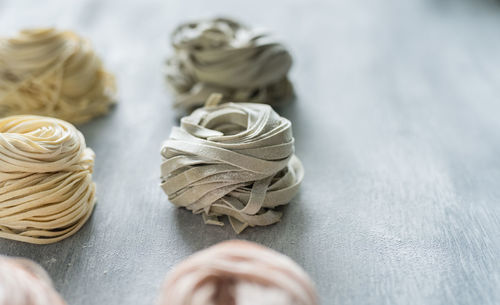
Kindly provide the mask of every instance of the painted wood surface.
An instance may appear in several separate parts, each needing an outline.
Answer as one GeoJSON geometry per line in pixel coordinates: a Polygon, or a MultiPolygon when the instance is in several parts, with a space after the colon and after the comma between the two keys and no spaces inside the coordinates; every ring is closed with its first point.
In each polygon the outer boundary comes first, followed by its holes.
{"type": "Polygon", "coordinates": [[[26,26],[54,26],[76,30],[90,39],[108,68],[117,75],[119,104],[109,115],[79,127],[97,155],[94,179],[98,185],[98,203],[91,219],[77,235],[56,244],[43,246],[0,240],[0,253],[28,257],[42,264],[54,279],[55,285],[70,305],[97,304],[120,305],[153,304],[166,271],[189,254],[226,239],[239,238],[255,241],[287,254],[301,265],[315,280],[323,304],[500,304],[500,2],[481,0],[389,0],[235,1],[231,0],[143,1],[0,1],[0,35],[9,35],[26,26]],[[177,121],[177,113],[171,109],[172,98],[165,86],[162,71],[165,56],[171,51],[166,40],[178,22],[211,15],[233,16],[251,24],[271,28],[293,52],[295,62],[291,76],[297,91],[296,101],[278,111],[293,122],[297,154],[305,164],[306,176],[299,195],[284,210],[284,220],[272,227],[249,229],[237,237],[229,227],[205,226],[199,217],[173,207],[159,188],[160,145],[177,121]]]}

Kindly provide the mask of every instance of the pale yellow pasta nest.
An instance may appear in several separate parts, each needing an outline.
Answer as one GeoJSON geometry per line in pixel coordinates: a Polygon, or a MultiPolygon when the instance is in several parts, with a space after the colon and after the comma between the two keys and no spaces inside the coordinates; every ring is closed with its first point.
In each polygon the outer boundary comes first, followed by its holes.
{"type": "Polygon", "coordinates": [[[58,31],[54,29],[34,29],[21,31],[16,37],[0,39],[0,117],[21,114],[30,114],[56,117],[74,123],[82,123],[94,117],[107,113],[114,100],[115,84],[114,77],[104,69],[100,59],[96,55],[92,49],[90,43],[71,31],[58,31]]]}
{"type": "Polygon", "coordinates": [[[40,244],[52,243],[68,237],[80,229],[92,213],[95,202],[95,184],[91,181],[94,162],[94,152],[86,146],[83,135],[71,124],[58,119],[35,116],[14,116],[0,119],[0,237],[26,242],[40,244]]]}

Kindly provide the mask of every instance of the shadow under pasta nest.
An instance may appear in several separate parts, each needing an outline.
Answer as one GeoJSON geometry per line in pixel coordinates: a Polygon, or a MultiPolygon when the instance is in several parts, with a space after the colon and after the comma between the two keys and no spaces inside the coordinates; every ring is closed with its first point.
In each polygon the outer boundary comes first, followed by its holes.
{"type": "Polygon", "coordinates": [[[283,213],[282,219],[277,223],[267,226],[263,226],[247,227],[244,231],[239,234],[234,232],[226,216],[221,216],[220,220],[224,222],[224,226],[207,225],[203,221],[201,215],[194,214],[190,211],[184,208],[178,208],[171,205],[171,212],[175,221],[175,227],[179,234],[192,251],[197,251],[205,248],[225,240],[238,239],[256,242],[281,252],[287,252],[288,245],[299,244],[307,232],[307,219],[305,219],[302,210],[304,201],[302,201],[300,191],[292,200],[289,204],[278,207],[275,210],[283,213]]]}
{"type": "Polygon", "coordinates": [[[121,106],[118,103],[111,106],[108,113],[94,118],[82,124],[76,124],[75,127],[82,132],[83,136],[84,135],[87,147],[92,147],[97,145],[100,142],[98,141],[104,139],[103,134],[106,131],[112,132],[110,125],[112,126],[120,123],[118,115],[119,110],[117,108],[121,106]]]}
{"type": "Polygon", "coordinates": [[[298,98],[296,94],[294,94],[294,95],[282,101],[275,105],[272,105],[273,109],[281,116],[286,118],[292,122],[292,128],[293,126],[293,122],[298,119],[298,115],[299,115],[297,107],[298,102],[299,102],[298,98]]]}
{"type": "Polygon", "coordinates": [[[0,255],[18,256],[30,259],[38,263],[47,270],[52,277],[55,273],[55,269],[64,268],[68,265],[78,264],[82,257],[79,250],[84,249],[92,239],[94,224],[94,216],[97,202],[93,212],[81,228],[72,235],[60,241],[53,243],[40,245],[5,239],[0,239],[0,255]]]}
{"type": "MultiPolygon", "coordinates": [[[[276,112],[282,116],[282,112],[287,110],[285,109],[296,103],[297,98],[295,94],[295,92],[292,96],[285,98],[279,100],[274,103],[269,104],[276,112]]],[[[175,125],[175,126],[179,126],[182,118],[189,115],[197,109],[203,107],[203,104],[199,107],[188,110],[177,109],[173,108],[173,111],[175,111],[175,115],[173,117],[173,121],[175,125]]]]}

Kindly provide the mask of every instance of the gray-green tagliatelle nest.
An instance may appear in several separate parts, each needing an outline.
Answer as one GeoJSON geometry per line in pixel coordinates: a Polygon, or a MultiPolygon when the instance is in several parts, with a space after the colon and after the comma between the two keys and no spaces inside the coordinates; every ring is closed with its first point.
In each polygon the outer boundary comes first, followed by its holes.
{"type": "Polygon", "coordinates": [[[205,222],[209,224],[222,225],[217,216],[227,215],[234,230],[239,233],[248,226],[264,226],[279,222],[282,213],[274,209],[278,206],[287,204],[296,194],[304,175],[302,164],[294,154],[294,142],[290,121],[278,115],[269,105],[253,103],[227,103],[218,105],[221,95],[212,95],[204,107],[196,110],[190,115],[181,119],[181,126],[173,128],[169,138],[164,144],[161,151],[163,161],[161,167],[162,187],[171,202],[178,206],[187,208],[197,214],[202,214],[205,222]]]}
{"type": "Polygon", "coordinates": [[[202,105],[211,93],[222,93],[228,101],[239,102],[252,102],[273,104],[293,96],[293,88],[287,76],[292,64],[292,58],[284,46],[266,33],[248,27],[230,19],[216,18],[217,19],[204,20],[182,24],[172,33],[171,42],[175,52],[166,62],[166,76],[168,82],[175,92],[175,107],[190,110],[202,105]]]}

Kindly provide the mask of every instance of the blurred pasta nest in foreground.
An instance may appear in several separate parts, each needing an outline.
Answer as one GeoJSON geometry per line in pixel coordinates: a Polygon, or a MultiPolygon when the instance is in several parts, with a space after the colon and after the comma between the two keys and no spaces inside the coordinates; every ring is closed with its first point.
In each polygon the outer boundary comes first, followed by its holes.
{"type": "Polygon", "coordinates": [[[160,296],[159,305],[231,305],[317,305],[318,301],[313,282],[303,269],[288,257],[270,249],[251,242],[233,240],[220,243],[207,249],[198,252],[175,266],[167,276],[160,296]]]}
{"type": "Polygon", "coordinates": [[[293,88],[287,76],[292,64],[292,59],[289,53],[283,45],[264,32],[250,28],[234,20],[222,18],[204,20],[182,24],[173,33],[171,39],[175,54],[167,60],[166,69],[167,80],[176,93],[174,106],[188,110],[201,106],[211,93],[222,93],[226,99],[235,102],[253,102],[273,104],[293,95],[293,88]]]}
{"type": "Polygon", "coordinates": [[[114,100],[115,84],[114,77],[104,69],[100,59],[96,55],[92,49],[90,43],[71,31],[61,31],[50,29],[33,29],[21,31],[16,37],[0,39],[0,116],[6,116],[22,114],[31,114],[56,117],[74,123],[81,123],[89,120],[94,117],[107,113],[114,100]]]}
{"type": "Polygon", "coordinates": [[[66,304],[52,286],[52,282],[43,268],[31,260],[26,259],[9,257],[0,255],[0,305],[66,305],[66,304]]]}

